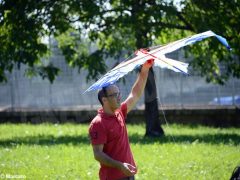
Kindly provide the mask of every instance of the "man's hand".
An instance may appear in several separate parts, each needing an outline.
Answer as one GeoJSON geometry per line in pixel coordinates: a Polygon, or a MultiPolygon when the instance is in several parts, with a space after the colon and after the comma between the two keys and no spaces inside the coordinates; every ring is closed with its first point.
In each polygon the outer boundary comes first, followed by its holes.
{"type": "Polygon", "coordinates": [[[127,176],[134,176],[136,173],[136,169],[137,171],[136,167],[135,167],[128,163],[122,163],[121,169],[120,170],[127,176]]]}
{"type": "Polygon", "coordinates": [[[150,59],[148,60],[143,64],[142,69],[143,70],[147,70],[152,67],[154,63],[154,59],[150,59]]]}

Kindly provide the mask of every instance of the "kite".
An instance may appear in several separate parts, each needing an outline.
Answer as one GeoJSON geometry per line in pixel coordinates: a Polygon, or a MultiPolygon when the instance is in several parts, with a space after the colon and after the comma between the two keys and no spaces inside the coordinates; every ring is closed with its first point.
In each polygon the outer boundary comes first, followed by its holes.
{"type": "Polygon", "coordinates": [[[172,52],[185,46],[190,45],[198,41],[200,41],[206,38],[214,36],[225,46],[230,50],[232,50],[231,49],[226,39],[219,35],[218,35],[211,31],[207,31],[202,33],[196,34],[192,36],[178,40],[162,46],[158,46],[157,48],[141,49],[137,50],[135,53],[135,57],[126,60],[122,62],[108,72],[96,82],[87,89],[84,93],[87,92],[94,90],[100,89],[109,85],[113,84],[121,78],[130,72],[143,64],[148,60],[150,59],[154,59],[154,66],[156,66],[162,68],[167,68],[176,72],[180,72],[186,74],[188,74],[188,63],[184,63],[176,60],[171,59],[166,57],[165,54],[172,52]]]}

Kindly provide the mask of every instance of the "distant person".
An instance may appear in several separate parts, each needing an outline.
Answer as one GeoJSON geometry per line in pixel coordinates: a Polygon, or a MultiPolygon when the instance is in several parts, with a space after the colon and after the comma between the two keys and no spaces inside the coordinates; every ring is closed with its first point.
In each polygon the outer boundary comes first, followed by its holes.
{"type": "Polygon", "coordinates": [[[125,120],[128,112],[132,110],[132,109],[140,98],[144,90],[148,76],[149,68],[151,68],[154,62],[153,60],[149,60],[143,64],[140,72],[135,83],[132,88],[130,93],[126,100],[122,103],[120,103],[121,97],[119,89],[116,85],[111,85],[107,87],[102,88],[98,93],[98,98],[101,104],[102,104],[102,108],[98,110],[98,114],[92,121],[89,128],[89,132],[93,149],[94,156],[96,160],[100,162],[101,168],[100,166],[99,176],[101,180],[111,180],[116,179],[127,180],[134,180],[134,176],[137,172],[136,166],[131,150],[128,137],[125,120]]]}

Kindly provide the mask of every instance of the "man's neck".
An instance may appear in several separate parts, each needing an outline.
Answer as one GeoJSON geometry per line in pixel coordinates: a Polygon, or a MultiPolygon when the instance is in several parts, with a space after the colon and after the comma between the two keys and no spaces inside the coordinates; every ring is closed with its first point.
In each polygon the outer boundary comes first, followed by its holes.
{"type": "Polygon", "coordinates": [[[110,115],[114,115],[115,113],[115,111],[107,107],[103,107],[104,114],[105,113],[110,115]]]}

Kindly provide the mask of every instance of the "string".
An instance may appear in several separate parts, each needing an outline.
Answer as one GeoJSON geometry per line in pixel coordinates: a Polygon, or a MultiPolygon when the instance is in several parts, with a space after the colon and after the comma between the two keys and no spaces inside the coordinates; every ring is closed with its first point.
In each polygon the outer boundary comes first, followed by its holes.
{"type": "MultiPolygon", "coordinates": [[[[165,115],[165,113],[163,109],[163,103],[162,105],[160,98],[160,94],[158,99],[159,99],[160,108],[162,112],[164,119],[164,120],[166,124],[168,129],[170,130],[169,124],[165,115]]],[[[176,143],[176,142],[173,136],[170,134],[171,137],[174,143],[176,143]]]]}

